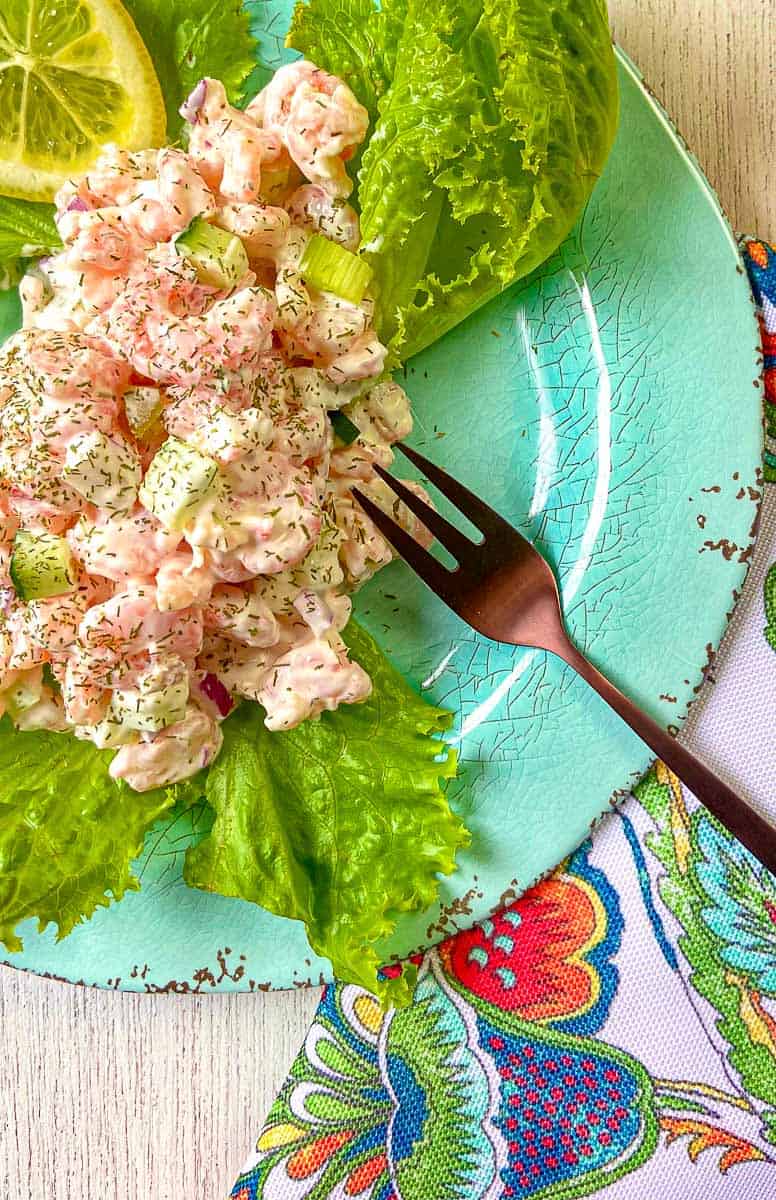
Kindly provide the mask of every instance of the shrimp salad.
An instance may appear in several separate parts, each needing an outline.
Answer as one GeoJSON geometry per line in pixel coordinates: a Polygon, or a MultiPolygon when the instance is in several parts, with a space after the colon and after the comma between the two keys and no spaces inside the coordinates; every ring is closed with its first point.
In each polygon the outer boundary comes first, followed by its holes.
{"type": "Polygon", "coordinates": [[[242,697],[263,705],[269,730],[287,730],[307,718],[368,697],[371,680],[349,657],[341,633],[351,613],[350,593],[390,560],[392,551],[351,495],[355,483],[423,540],[425,532],[372,469],[392,463],[392,445],[412,428],[407,396],[384,372],[386,352],[372,325],[373,309],[346,164],[366,134],[367,114],[344,83],[304,60],[281,68],[243,112],[230,106],[221,82],[204,78],[180,110],[187,122],[186,147],[130,152],[108,145],[88,175],[65,184],[55,200],[63,250],[31,270],[20,285],[24,325],[0,351],[0,703],[19,729],[61,730],[115,751],[109,771],[138,791],[179,782],[213,761],[222,743],[220,723],[242,697]],[[360,435],[347,445],[335,435],[331,415],[343,409],[360,435]]]}

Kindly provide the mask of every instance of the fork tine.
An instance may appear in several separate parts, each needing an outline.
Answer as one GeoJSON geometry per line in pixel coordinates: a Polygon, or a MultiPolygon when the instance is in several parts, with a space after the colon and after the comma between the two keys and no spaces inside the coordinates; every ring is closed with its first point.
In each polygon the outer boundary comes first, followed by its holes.
{"type": "Polygon", "coordinates": [[[420,469],[426,478],[430,481],[485,535],[500,538],[508,537],[513,539],[521,536],[515,528],[474,493],[430,460],[402,442],[397,442],[394,448],[399,450],[420,469]]]}
{"type": "Polygon", "coordinates": [[[373,469],[392,489],[400,498],[411,512],[418,517],[443,546],[455,556],[462,565],[473,562],[478,556],[480,548],[451,523],[408,487],[406,483],[393,477],[387,470],[375,463],[373,469]]]}
{"type": "Polygon", "coordinates": [[[352,493],[377,528],[426,584],[442,598],[446,600],[456,592],[456,576],[427,551],[409,534],[358,488],[353,486],[352,493]]]}

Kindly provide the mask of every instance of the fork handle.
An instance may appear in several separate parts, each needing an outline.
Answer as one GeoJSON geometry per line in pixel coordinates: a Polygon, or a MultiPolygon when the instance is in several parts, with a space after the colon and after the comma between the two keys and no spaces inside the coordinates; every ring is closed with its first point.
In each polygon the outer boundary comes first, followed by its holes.
{"type": "Polygon", "coordinates": [[[772,874],[776,875],[776,829],[677,740],[648,716],[612,684],[568,639],[563,644],[553,648],[621,717],[661,760],[692,792],[703,804],[772,874]]]}

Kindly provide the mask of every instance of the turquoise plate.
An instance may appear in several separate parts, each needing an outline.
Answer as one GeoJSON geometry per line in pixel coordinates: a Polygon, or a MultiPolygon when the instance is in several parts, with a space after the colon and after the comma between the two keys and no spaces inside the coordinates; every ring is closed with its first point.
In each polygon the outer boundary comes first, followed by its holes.
{"type": "MultiPolygon", "coordinates": [[[[535,540],[559,572],[567,621],[579,645],[659,722],[676,727],[697,689],[745,574],[757,507],[761,436],[757,329],[750,294],[732,235],[706,180],[632,66],[621,57],[622,122],[614,153],[575,234],[552,261],[412,362],[406,378],[417,416],[414,444],[465,480],[535,540]]],[[[360,593],[355,611],[401,670],[436,703],[454,710],[462,770],[449,795],[474,835],[455,876],[442,882],[440,903],[434,910],[404,921],[385,953],[408,952],[489,914],[573,849],[619,791],[635,781],[650,763],[646,748],[569,670],[549,655],[490,644],[465,627],[397,562],[360,593]]],[[[326,978],[329,964],[311,954],[302,926],[243,903],[187,889],[180,877],[196,814],[157,827],[136,867],[143,886],[56,944],[52,927],[40,935],[31,921],[21,927],[26,950],[9,958],[14,965],[76,981],[133,990],[243,990],[299,985],[326,978]]],[[[277,47],[291,6],[269,3],[261,35],[265,54],[277,47]]]]}

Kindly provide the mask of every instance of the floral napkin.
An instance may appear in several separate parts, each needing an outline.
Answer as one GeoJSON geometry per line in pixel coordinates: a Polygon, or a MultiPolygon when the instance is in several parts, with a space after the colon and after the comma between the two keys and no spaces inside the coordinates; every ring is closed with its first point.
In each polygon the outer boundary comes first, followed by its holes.
{"type": "MultiPolygon", "coordinates": [[[[561,1200],[602,1192],[613,1199],[764,1200],[776,1196],[776,882],[658,762],[630,800],[547,878],[495,917],[446,941],[419,960],[419,981],[412,1006],[383,1016],[371,995],[351,985],[327,986],[314,1022],[267,1119],[255,1152],[230,1193],[235,1200],[345,1200],[492,1200],[520,1196],[561,1200]]],[[[694,708],[682,734],[719,773],[776,821],[776,485],[766,489],[757,548],[747,584],[706,684],[703,703],[694,708]]],[[[745,240],[743,249],[762,316],[769,441],[764,475],[776,484],[776,251],[759,241],[745,240]]]]}

